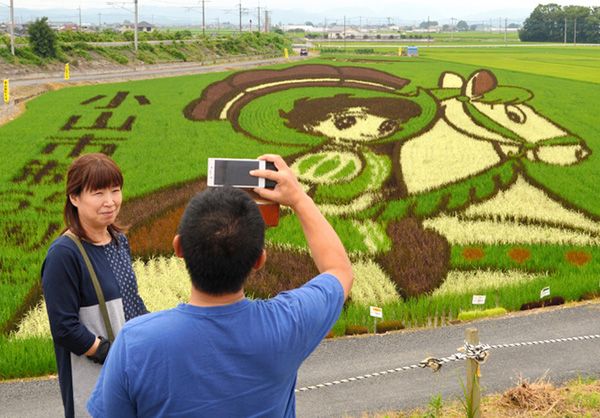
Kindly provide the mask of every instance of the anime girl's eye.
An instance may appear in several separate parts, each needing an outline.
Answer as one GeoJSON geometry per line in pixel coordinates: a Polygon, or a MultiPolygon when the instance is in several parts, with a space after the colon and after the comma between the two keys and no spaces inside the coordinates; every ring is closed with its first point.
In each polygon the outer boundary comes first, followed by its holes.
{"type": "Polygon", "coordinates": [[[512,122],[520,124],[524,124],[526,122],[527,118],[525,114],[519,107],[512,105],[506,105],[505,107],[505,111],[507,116],[512,122]]]}
{"type": "Polygon", "coordinates": [[[334,118],[334,125],[335,125],[337,129],[342,130],[350,128],[355,125],[357,121],[356,117],[349,115],[345,115],[341,114],[343,115],[336,115],[334,118]]]}
{"type": "Polygon", "coordinates": [[[389,119],[381,123],[378,129],[380,135],[388,135],[398,130],[399,126],[397,122],[397,121],[389,119]]]}

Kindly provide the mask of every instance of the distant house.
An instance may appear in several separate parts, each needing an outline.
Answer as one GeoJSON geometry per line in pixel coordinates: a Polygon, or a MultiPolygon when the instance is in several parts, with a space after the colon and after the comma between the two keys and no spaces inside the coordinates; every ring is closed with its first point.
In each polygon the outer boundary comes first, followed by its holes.
{"type": "MultiPolygon", "coordinates": [[[[143,22],[138,22],[138,32],[152,32],[154,31],[156,27],[152,24],[145,21],[141,21],[143,22]]],[[[135,24],[130,22],[125,22],[120,28],[121,33],[122,32],[129,31],[133,31],[135,27],[135,24]]]]}
{"type": "Polygon", "coordinates": [[[328,38],[335,39],[344,39],[344,37],[347,39],[361,39],[366,32],[362,32],[357,30],[350,27],[346,27],[344,31],[344,26],[335,26],[327,28],[327,32],[328,38]]]}
{"type": "Polygon", "coordinates": [[[58,31],[68,31],[70,30],[75,31],[79,29],[77,24],[72,22],[60,21],[52,21],[48,23],[51,29],[58,31]]]}
{"type": "Polygon", "coordinates": [[[324,28],[323,27],[308,25],[300,25],[288,24],[290,25],[285,25],[283,30],[286,31],[302,31],[308,33],[322,33],[324,28]]]}

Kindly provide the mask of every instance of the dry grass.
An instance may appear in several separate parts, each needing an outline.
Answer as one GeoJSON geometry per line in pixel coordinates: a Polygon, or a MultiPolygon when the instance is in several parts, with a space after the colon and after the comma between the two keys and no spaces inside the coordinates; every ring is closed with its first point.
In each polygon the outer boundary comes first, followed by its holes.
{"type": "MultiPolygon", "coordinates": [[[[547,378],[543,377],[533,382],[520,378],[517,385],[501,394],[487,396],[482,399],[482,417],[499,418],[574,418],[578,417],[595,418],[600,418],[600,380],[579,378],[569,382],[560,387],[556,387],[547,378]]],[[[415,418],[419,417],[440,418],[465,418],[465,413],[459,401],[445,402],[439,411],[431,407],[406,412],[392,411],[373,414],[363,414],[360,418],[415,418]]]]}

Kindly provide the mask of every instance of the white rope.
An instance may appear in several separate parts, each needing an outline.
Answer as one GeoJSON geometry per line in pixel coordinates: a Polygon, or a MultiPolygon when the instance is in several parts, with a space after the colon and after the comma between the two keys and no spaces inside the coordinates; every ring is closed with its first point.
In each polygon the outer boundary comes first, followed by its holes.
{"type": "Polygon", "coordinates": [[[447,357],[436,358],[434,357],[429,357],[418,363],[408,366],[404,366],[373,373],[337,380],[330,382],[313,385],[295,389],[296,393],[304,392],[342,384],[355,382],[370,378],[377,377],[404,371],[421,368],[430,367],[434,372],[439,370],[443,364],[455,361],[464,360],[468,358],[474,359],[479,363],[485,362],[489,354],[489,350],[494,349],[520,347],[544,344],[570,342],[600,339],[600,333],[594,335],[580,336],[545,340],[502,344],[490,345],[485,344],[473,345],[465,341],[465,346],[460,348],[464,352],[458,352],[447,357]]]}

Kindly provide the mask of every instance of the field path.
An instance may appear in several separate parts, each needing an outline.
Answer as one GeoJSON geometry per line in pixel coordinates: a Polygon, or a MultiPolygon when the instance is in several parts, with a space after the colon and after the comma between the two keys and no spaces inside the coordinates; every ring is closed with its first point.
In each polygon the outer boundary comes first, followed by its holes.
{"type": "MultiPolygon", "coordinates": [[[[297,387],[301,388],[415,364],[429,356],[444,357],[451,355],[463,342],[465,327],[478,327],[482,343],[499,344],[540,341],[561,338],[600,335],[600,301],[576,306],[513,314],[505,317],[434,329],[399,332],[373,337],[344,338],[324,341],[304,364],[299,373],[297,387]]],[[[461,381],[465,381],[465,362],[459,361],[446,364],[435,374],[429,369],[414,369],[297,393],[297,416],[302,417],[327,417],[360,416],[362,412],[410,408],[426,405],[432,396],[440,394],[446,399],[462,396],[461,381]]],[[[600,378],[600,338],[586,340],[539,344],[510,348],[499,348],[491,350],[489,361],[482,366],[482,392],[486,394],[498,392],[514,385],[517,375],[535,380],[546,374],[555,384],[582,375],[600,378]]],[[[61,416],[62,408],[56,377],[33,381],[0,383],[0,417],[44,418],[61,416]]]]}

